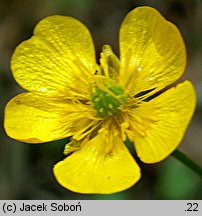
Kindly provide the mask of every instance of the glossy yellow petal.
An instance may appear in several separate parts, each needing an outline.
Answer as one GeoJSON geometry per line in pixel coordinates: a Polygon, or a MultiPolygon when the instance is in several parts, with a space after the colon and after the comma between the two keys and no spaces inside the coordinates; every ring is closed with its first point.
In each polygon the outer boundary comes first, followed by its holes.
{"type": "Polygon", "coordinates": [[[58,182],[64,187],[72,191],[81,193],[108,194],[121,191],[130,187],[138,181],[140,177],[140,170],[133,158],[130,154],[120,138],[117,136],[113,138],[113,144],[107,142],[110,140],[106,138],[106,136],[99,134],[91,140],[84,145],[81,150],[75,152],[64,160],[56,164],[54,168],[54,174],[58,182]],[[111,151],[106,151],[108,145],[113,145],[111,151]]]}
{"type": "Polygon", "coordinates": [[[38,143],[51,141],[59,139],[65,138],[72,135],[77,133],[84,128],[91,127],[92,121],[87,114],[87,110],[79,104],[70,104],[62,102],[57,101],[57,102],[49,100],[46,98],[39,97],[30,93],[23,93],[13,98],[7,105],[5,111],[5,115],[4,126],[7,133],[10,137],[18,140],[30,143],[38,143]]]}
{"type": "Polygon", "coordinates": [[[169,22],[161,16],[159,12],[151,7],[143,6],[144,7],[139,7],[133,10],[127,15],[122,24],[120,30],[120,58],[121,62],[120,77],[120,81],[125,88],[127,93],[135,95],[140,92],[148,90],[155,89],[156,92],[177,80],[181,76],[184,71],[186,63],[186,51],[182,37],[176,26],[169,22]]]}
{"type": "Polygon", "coordinates": [[[77,95],[85,97],[88,92],[87,86],[91,77],[94,73],[96,69],[96,64],[94,46],[91,36],[87,28],[77,20],[70,17],[60,16],[51,16],[42,20],[36,27],[34,31],[34,35],[28,40],[20,44],[16,49],[12,57],[11,64],[11,68],[16,81],[24,88],[32,92],[35,92],[49,96],[61,94],[66,95],[66,97],[72,97],[69,94],[69,90],[74,92],[77,95]]]}
{"type": "Polygon", "coordinates": [[[102,48],[101,56],[100,61],[101,67],[101,71],[103,74],[105,76],[114,80],[117,80],[120,67],[119,66],[119,61],[118,57],[114,54],[110,46],[108,45],[104,45],[102,48]]]}
{"type": "Polygon", "coordinates": [[[193,114],[195,108],[196,98],[195,91],[192,85],[189,81],[185,81],[185,82],[174,87],[170,89],[148,102],[144,104],[139,108],[133,110],[130,121],[132,133],[128,135],[134,142],[137,153],[141,160],[146,163],[154,163],[162,160],[172,153],[176,149],[180,143],[184,135],[193,114]]]}

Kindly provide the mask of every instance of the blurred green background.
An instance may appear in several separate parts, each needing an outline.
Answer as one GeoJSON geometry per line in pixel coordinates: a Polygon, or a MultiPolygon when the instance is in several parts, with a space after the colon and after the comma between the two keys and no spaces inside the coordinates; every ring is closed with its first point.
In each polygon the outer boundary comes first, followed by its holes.
{"type": "Polygon", "coordinates": [[[6,103],[14,96],[23,91],[16,83],[12,76],[9,65],[11,56],[14,50],[17,45],[31,36],[35,25],[44,17],[55,14],[66,15],[71,16],[78,19],[88,26],[92,34],[95,43],[98,59],[101,48],[103,44],[110,44],[118,55],[118,32],[121,22],[128,12],[138,6],[145,5],[151,6],[159,10],[167,19],[176,24],[182,33],[187,47],[188,63],[187,68],[182,80],[187,79],[191,80],[196,87],[198,100],[195,115],[179,148],[202,166],[202,98],[202,1],[200,0],[39,0],[0,0],[0,118],[1,122],[0,127],[0,199],[202,199],[202,181],[198,176],[174,158],[172,156],[159,163],[151,165],[140,163],[142,171],[142,178],[135,186],[123,192],[110,195],[84,195],[71,192],[63,188],[56,182],[52,173],[52,166],[64,158],[63,152],[63,148],[68,139],[44,144],[29,144],[23,143],[13,140],[6,136],[3,127],[3,114],[6,103]]]}

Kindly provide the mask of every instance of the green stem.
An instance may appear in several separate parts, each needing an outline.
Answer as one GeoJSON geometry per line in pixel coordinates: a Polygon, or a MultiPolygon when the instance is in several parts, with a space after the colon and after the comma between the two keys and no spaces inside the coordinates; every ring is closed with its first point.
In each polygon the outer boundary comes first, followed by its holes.
{"type": "Polygon", "coordinates": [[[202,176],[202,167],[201,167],[196,163],[192,160],[186,155],[180,151],[176,149],[172,154],[172,156],[173,156],[180,161],[185,165],[189,167],[192,171],[196,172],[201,178],[202,176]]]}

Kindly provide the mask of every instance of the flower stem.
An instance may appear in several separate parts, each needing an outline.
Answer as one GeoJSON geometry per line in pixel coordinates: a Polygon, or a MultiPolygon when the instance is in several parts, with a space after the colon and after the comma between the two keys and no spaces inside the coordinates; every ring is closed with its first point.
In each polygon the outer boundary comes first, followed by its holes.
{"type": "Polygon", "coordinates": [[[202,167],[201,167],[196,163],[192,160],[186,155],[180,151],[176,149],[172,154],[172,156],[173,156],[180,161],[185,165],[189,167],[192,171],[196,172],[201,178],[202,176],[202,167]]]}

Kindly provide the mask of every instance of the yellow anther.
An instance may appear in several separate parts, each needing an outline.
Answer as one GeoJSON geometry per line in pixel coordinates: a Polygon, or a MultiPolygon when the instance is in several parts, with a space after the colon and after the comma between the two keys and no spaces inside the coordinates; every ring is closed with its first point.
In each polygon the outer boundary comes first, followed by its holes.
{"type": "Polygon", "coordinates": [[[129,123],[127,122],[123,122],[121,125],[122,128],[125,129],[129,128],[129,123]]]}
{"type": "Polygon", "coordinates": [[[103,133],[101,134],[107,135],[108,133],[107,129],[105,128],[101,128],[98,132],[99,133],[103,133]]]}

